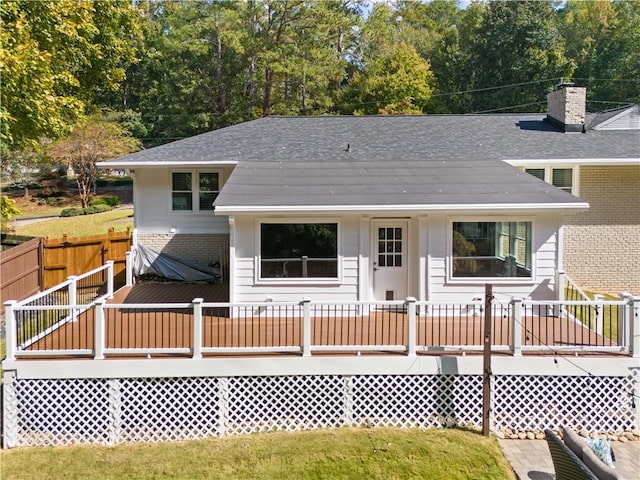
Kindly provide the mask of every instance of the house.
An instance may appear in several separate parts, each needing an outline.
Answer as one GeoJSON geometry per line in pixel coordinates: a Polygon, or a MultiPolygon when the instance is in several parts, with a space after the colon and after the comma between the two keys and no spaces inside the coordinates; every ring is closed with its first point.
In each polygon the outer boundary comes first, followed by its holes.
{"type": "Polygon", "coordinates": [[[299,299],[305,295],[321,301],[392,300],[411,296],[421,300],[475,299],[490,282],[498,295],[538,299],[557,299],[557,272],[565,270],[579,286],[597,291],[640,291],[640,188],[640,109],[638,105],[595,115],[585,114],[585,89],[563,84],[548,96],[548,114],[469,115],[269,117],[206,133],[99,164],[102,168],[126,169],[134,176],[135,242],[203,267],[221,261],[232,302],[299,299]]]}

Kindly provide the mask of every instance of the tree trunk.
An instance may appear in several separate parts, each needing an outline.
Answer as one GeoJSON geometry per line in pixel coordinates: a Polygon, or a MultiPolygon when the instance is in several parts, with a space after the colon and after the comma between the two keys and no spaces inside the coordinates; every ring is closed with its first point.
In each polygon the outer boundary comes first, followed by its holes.
{"type": "Polygon", "coordinates": [[[265,86],[262,112],[262,116],[265,117],[270,115],[271,99],[271,95],[273,87],[273,81],[274,74],[271,68],[267,67],[265,70],[265,86]]]}

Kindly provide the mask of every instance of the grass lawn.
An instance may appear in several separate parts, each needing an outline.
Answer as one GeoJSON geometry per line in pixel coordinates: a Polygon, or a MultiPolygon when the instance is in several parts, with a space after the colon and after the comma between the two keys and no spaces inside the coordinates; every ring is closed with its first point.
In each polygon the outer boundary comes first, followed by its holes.
{"type": "Polygon", "coordinates": [[[186,479],[410,479],[516,479],[495,438],[486,438],[475,432],[447,429],[359,429],[343,428],[295,433],[278,432],[181,443],[126,445],[112,447],[92,446],[58,448],[51,447],[5,450],[0,453],[3,479],[186,479]]]}
{"type": "Polygon", "coordinates": [[[115,231],[124,231],[128,227],[133,228],[133,209],[118,209],[98,214],[76,216],[74,217],[61,217],[43,220],[16,228],[14,234],[19,235],[40,237],[61,238],[65,232],[74,237],[102,234],[106,234],[109,227],[113,227],[115,231]]]}

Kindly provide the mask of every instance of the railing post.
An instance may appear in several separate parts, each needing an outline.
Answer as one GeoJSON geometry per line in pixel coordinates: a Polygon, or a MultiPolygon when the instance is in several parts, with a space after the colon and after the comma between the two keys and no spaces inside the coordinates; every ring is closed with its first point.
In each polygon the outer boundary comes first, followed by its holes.
{"type": "Polygon", "coordinates": [[[407,355],[410,357],[415,357],[416,355],[416,298],[412,297],[406,297],[405,304],[407,307],[408,337],[407,342],[407,355]]]}
{"type": "Polygon", "coordinates": [[[194,322],[193,329],[194,335],[193,342],[192,359],[202,359],[202,349],[203,327],[203,321],[202,308],[203,298],[196,298],[192,300],[193,310],[193,316],[194,322]]]}
{"type": "Polygon", "coordinates": [[[601,294],[594,294],[595,308],[595,331],[600,335],[604,335],[604,304],[603,306],[604,296],[601,294]]]}
{"type": "Polygon", "coordinates": [[[631,344],[630,330],[631,326],[630,325],[633,317],[632,313],[633,297],[629,292],[620,292],[620,300],[626,303],[620,306],[618,311],[617,342],[619,346],[630,348],[631,344]]]}
{"type": "Polygon", "coordinates": [[[108,298],[113,298],[114,290],[114,262],[115,261],[111,260],[106,261],[107,271],[107,292],[108,298]]]}
{"type": "Polygon", "coordinates": [[[125,286],[133,286],[133,255],[131,251],[127,251],[125,254],[125,286]]]}
{"type": "Polygon", "coordinates": [[[303,256],[301,257],[302,267],[302,276],[303,278],[307,278],[308,276],[308,256],[303,256]]]}
{"type": "Polygon", "coordinates": [[[523,298],[512,298],[511,302],[512,308],[512,335],[510,348],[512,356],[518,357],[522,356],[522,314],[523,298]]]}
{"type": "Polygon", "coordinates": [[[67,280],[71,282],[68,287],[68,297],[69,295],[68,303],[70,310],[70,315],[73,323],[77,320],[77,309],[75,308],[78,304],[77,299],[77,276],[73,275],[72,276],[68,276],[67,280]]]}
{"type": "Polygon", "coordinates": [[[554,317],[559,318],[561,315],[562,303],[566,298],[565,292],[566,278],[566,273],[562,270],[558,270],[557,275],[556,298],[560,303],[554,306],[554,317]]]}
{"type": "Polygon", "coordinates": [[[630,336],[630,345],[629,345],[631,356],[635,358],[640,358],[640,297],[633,297],[631,301],[630,336]]]}
{"type": "Polygon", "coordinates": [[[95,307],[95,316],[94,339],[94,359],[99,360],[104,360],[105,336],[105,328],[104,309],[105,299],[99,298],[101,299],[96,300],[95,307]]]}
{"type": "Polygon", "coordinates": [[[303,357],[311,356],[311,322],[310,305],[311,299],[308,297],[304,297],[302,300],[303,314],[303,340],[302,351],[303,357]]]}
{"type": "Polygon", "coordinates": [[[15,300],[11,300],[4,302],[5,312],[5,342],[6,360],[11,361],[15,361],[15,353],[17,346],[17,327],[14,309],[14,305],[18,302],[15,300]]]}

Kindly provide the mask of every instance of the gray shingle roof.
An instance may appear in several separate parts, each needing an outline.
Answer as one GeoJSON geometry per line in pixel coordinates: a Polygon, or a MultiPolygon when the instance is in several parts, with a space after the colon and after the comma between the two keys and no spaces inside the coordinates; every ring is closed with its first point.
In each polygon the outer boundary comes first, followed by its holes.
{"type": "Polygon", "coordinates": [[[122,158],[102,163],[106,167],[111,165],[126,166],[164,164],[186,165],[219,162],[257,161],[331,161],[360,160],[369,161],[428,160],[521,159],[640,158],[640,131],[589,131],[585,134],[565,134],[543,121],[545,114],[518,115],[456,115],[386,116],[269,117],[221,129],[132,154],[122,158]]]}
{"type": "Polygon", "coordinates": [[[413,210],[480,208],[487,206],[506,208],[510,206],[536,205],[540,208],[566,208],[586,205],[571,195],[497,160],[476,161],[464,160],[445,161],[431,160],[427,161],[321,162],[243,162],[238,165],[215,202],[217,212],[278,210],[291,211],[328,210],[332,211],[404,209],[413,210]]]}

